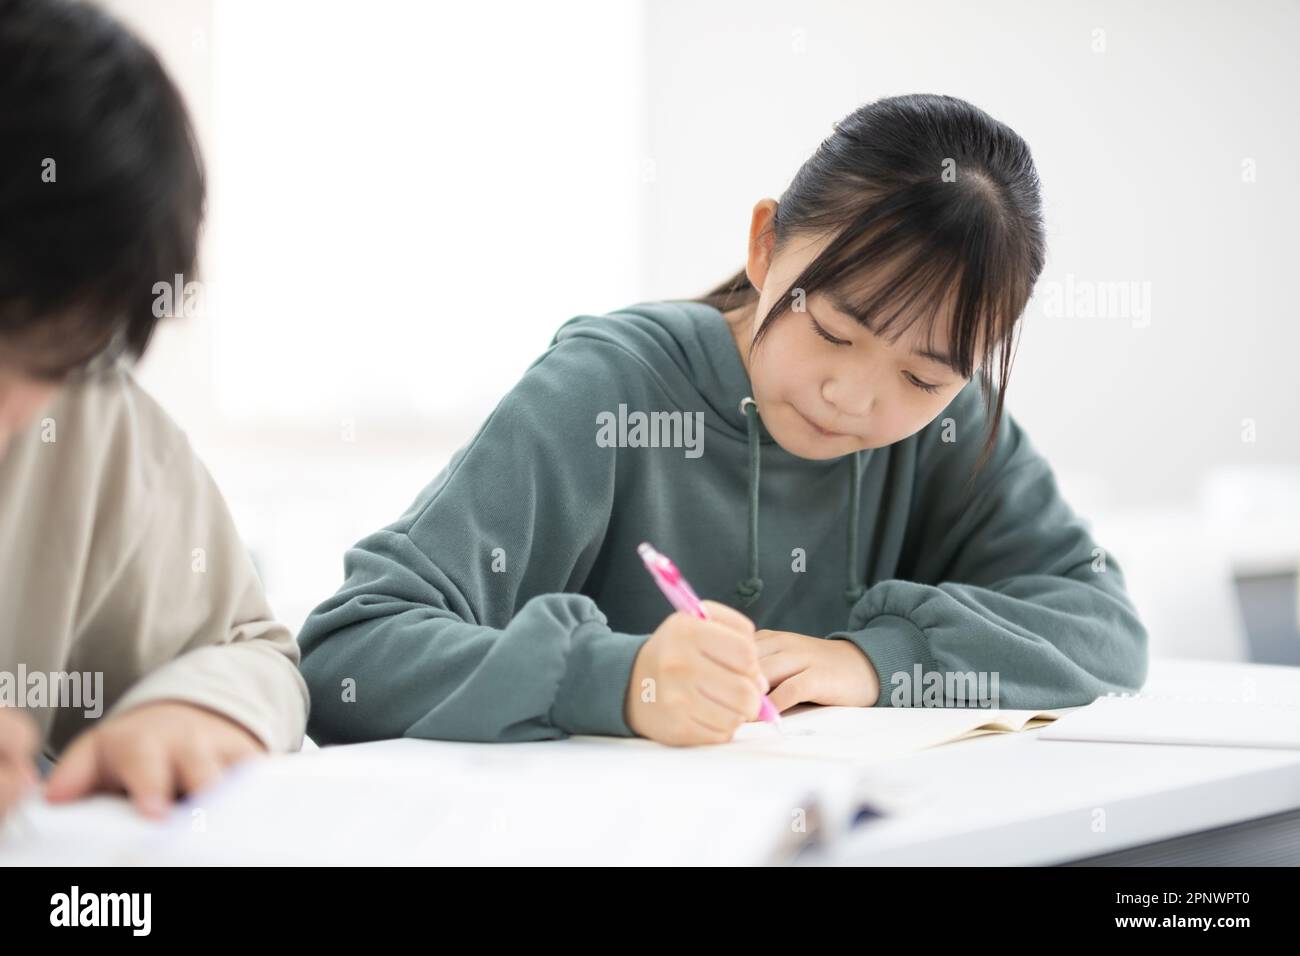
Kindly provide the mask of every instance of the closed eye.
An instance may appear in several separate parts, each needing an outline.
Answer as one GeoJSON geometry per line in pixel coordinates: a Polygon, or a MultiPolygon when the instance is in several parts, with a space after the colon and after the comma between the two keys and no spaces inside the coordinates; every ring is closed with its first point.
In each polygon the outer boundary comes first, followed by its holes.
{"type": "Polygon", "coordinates": [[[810,315],[809,320],[813,329],[820,337],[833,344],[840,346],[845,346],[853,344],[850,341],[841,339],[831,335],[810,315]]]}
{"type": "Polygon", "coordinates": [[[940,385],[926,383],[918,379],[909,372],[903,373],[913,385],[930,393],[936,393],[943,387],[940,385]]]}
{"type": "MultiPolygon", "coordinates": [[[[819,337],[837,346],[843,346],[852,345],[850,341],[841,339],[830,334],[810,315],[809,319],[811,327],[819,337]]],[[[927,383],[917,378],[909,372],[904,372],[904,375],[913,386],[932,394],[939,392],[944,386],[938,384],[927,383]]]]}

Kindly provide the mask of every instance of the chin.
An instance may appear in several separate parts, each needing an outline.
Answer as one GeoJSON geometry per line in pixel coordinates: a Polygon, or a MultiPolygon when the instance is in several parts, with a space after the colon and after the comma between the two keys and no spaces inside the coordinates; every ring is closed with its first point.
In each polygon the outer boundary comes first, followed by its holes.
{"type": "Polygon", "coordinates": [[[784,450],[797,457],[809,460],[827,460],[838,458],[857,450],[857,442],[848,438],[834,440],[809,438],[805,435],[791,436],[783,436],[772,433],[773,437],[784,450]]]}
{"type": "Polygon", "coordinates": [[[769,428],[773,438],[789,453],[808,460],[828,460],[842,457],[863,447],[862,439],[854,436],[844,435],[833,437],[817,434],[796,410],[790,409],[788,420],[779,422],[779,431],[769,428]]]}

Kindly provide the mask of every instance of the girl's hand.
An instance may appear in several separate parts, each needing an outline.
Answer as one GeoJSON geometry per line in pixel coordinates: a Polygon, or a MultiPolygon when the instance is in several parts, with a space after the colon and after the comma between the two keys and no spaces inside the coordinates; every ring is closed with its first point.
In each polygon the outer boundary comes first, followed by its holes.
{"type": "Polygon", "coordinates": [[[38,735],[35,724],[27,715],[9,708],[0,708],[0,820],[16,804],[37,781],[38,777],[33,758],[38,744],[38,735]]]}
{"type": "Polygon", "coordinates": [[[850,641],[841,639],[823,639],[785,631],[759,630],[755,635],[762,672],[773,687],[769,699],[779,712],[803,702],[843,706],[875,706],[880,691],[878,674],[869,658],[850,641]]]}
{"type": "Polygon", "coordinates": [[[259,740],[241,725],[213,711],[186,703],[165,701],[133,707],[80,734],[66,750],[47,780],[46,797],[51,802],[69,801],[99,791],[125,792],[145,815],[164,816],[177,794],[191,794],[213,783],[227,767],[266,750],[259,740]]]}
{"type": "Polygon", "coordinates": [[[703,601],[709,620],[702,620],[682,612],[670,614],[642,647],[634,663],[625,698],[625,719],[636,734],[673,746],[729,742],[738,726],[757,717],[761,695],[768,687],[760,671],[752,622],[740,612],[713,601],[703,601]]]}

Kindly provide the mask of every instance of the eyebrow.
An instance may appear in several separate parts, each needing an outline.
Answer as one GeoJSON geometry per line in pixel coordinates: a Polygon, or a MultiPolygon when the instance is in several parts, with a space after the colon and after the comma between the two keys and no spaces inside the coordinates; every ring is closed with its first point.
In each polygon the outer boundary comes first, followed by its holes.
{"type": "MultiPolygon", "coordinates": [[[[860,324],[870,330],[869,317],[867,313],[857,311],[835,291],[825,293],[828,300],[836,310],[851,317],[860,324]]],[[[950,355],[925,348],[913,350],[912,354],[947,367],[951,371],[957,372],[956,363],[950,355]]]]}

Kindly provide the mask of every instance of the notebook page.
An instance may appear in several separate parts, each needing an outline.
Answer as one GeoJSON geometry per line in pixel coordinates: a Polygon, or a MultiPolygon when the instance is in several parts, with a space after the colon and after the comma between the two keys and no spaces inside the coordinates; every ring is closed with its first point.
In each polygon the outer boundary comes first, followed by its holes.
{"type": "Polygon", "coordinates": [[[1103,697],[1041,733],[1040,739],[1066,741],[1131,742],[1138,743],[1300,749],[1300,701],[1291,704],[1232,701],[1218,703],[1157,697],[1103,697]]]}
{"type": "Polygon", "coordinates": [[[1216,662],[1211,667],[1202,662],[1165,660],[1139,693],[1103,696],[1039,735],[1044,740],[1082,740],[1165,744],[1300,749],[1300,668],[1287,666],[1216,662]]]}
{"type": "Polygon", "coordinates": [[[1039,726],[1070,710],[996,710],[965,708],[890,708],[801,705],[783,714],[781,731],[765,723],[753,722],[742,725],[726,748],[733,751],[769,755],[798,756],[846,761],[859,764],[878,761],[983,733],[1012,732],[1039,726]]]}
{"type": "Polygon", "coordinates": [[[130,865],[139,861],[138,848],[164,836],[168,825],[142,816],[124,797],[99,795],[65,804],[50,804],[34,793],[15,806],[0,824],[0,866],[130,865]]]}
{"type": "Polygon", "coordinates": [[[404,740],[343,747],[258,761],[192,804],[201,813],[202,829],[178,825],[167,848],[155,851],[153,862],[222,863],[489,864],[738,864],[778,862],[810,837],[822,789],[835,794],[850,785],[838,768],[801,765],[801,773],[772,773],[770,766],[749,759],[724,760],[677,748],[624,748],[571,740],[513,744],[475,744],[404,740]]]}

